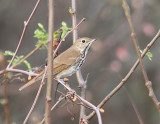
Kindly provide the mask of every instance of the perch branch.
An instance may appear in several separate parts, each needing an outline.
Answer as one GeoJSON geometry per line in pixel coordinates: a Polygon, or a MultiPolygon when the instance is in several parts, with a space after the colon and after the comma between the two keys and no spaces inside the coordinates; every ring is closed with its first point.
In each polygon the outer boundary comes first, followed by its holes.
{"type": "MultiPolygon", "coordinates": [[[[74,96],[76,96],[76,98],[80,100],[82,103],[83,104],[84,104],[90,108],[94,110],[94,111],[97,115],[98,120],[99,124],[102,124],[102,120],[100,112],[98,107],[94,106],[94,105],[83,98],[77,94],[75,94],[77,93],[68,86],[64,84],[66,83],[62,80],[60,79],[58,80],[57,80],[60,84],[64,86],[68,91],[74,93],[74,96]]],[[[86,120],[85,122],[87,122],[86,120]]],[[[85,119],[85,118],[84,117],[84,119],[85,119]]]]}

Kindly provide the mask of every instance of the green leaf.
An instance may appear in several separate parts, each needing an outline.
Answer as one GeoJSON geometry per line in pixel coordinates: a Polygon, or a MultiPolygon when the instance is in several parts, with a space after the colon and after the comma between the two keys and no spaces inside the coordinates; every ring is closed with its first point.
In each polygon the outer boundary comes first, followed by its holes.
{"type": "Polygon", "coordinates": [[[153,57],[151,52],[148,51],[146,54],[149,60],[152,61],[152,57],[153,57]]]}
{"type": "Polygon", "coordinates": [[[67,27],[67,26],[66,22],[62,21],[61,25],[62,23],[62,27],[67,27]]]}
{"type": "MultiPolygon", "coordinates": [[[[38,25],[39,29],[36,29],[34,32],[34,37],[38,39],[37,44],[36,42],[36,47],[37,47],[42,44],[44,45],[39,49],[46,49],[47,47],[46,42],[47,44],[48,34],[44,28],[44,26],[40,23],[38,23],[38,25]]],[[[59,30],[56,30],[53,34],[53,38],[55,38],[61,36],[61,39],[63,39],[63,38],[69,30],[73,29],[68,27],[66,22],[63,21],[61,24],[60,30],[61,29],[62,29],[62,33],[59,32],[59,30]]]]}
{"type": "Polygon", "coordinates": [[[0,99],[0,104],[3,105],[5,104],[5,99],[0,99]]]}
{"type": "Polygon", "coordinates": [[[18,124],[16,122],[12,122],[12,124],[18,124]]]}
{"type": "Polygon", "coordinates": [[[70,6],[69,8],[69,13],[72,14],[73,14],[72,8],[70,6]]]}
{"type": "Polygon", "coordinates": [[[58,37],[60,35],[58,31],[55,31],[53,35],[54,38],[58,37]]]}
{"type": "MultiPolygon", "coordinates": [[[[19,56],[15,56],[15,58],[12,63],[12,65],[14,65],[20,62],[24,57],[23,55],[19,56]]],[[[14,56],[14,52],[8,50],[6,51],[5,51],[4,55],[7,56],[14,56]]],[[[31,71],[31,66],[29,62],[26,60],[23,61],[23,62],[29,70],[31,73],[32,69],[31,71]]],[[[12,60],[7,60],[7,62],[10,62],[12,60]]],[[[12,76],[11,74],[10,76],[12,76]]]]}
{"type": "Polygon", "coordinates": [[[31,72],[32,72],[30,63],[26,60],[23,61],[23,62],[27,67],[30,73],[31,72]]]}
{"type": "Polygon", "coordinates": [[[6,50],[4,54],[6,56],[14,56],[14,52],[7,50],[6,50]]]}
{"type": "Polygon", "coordinates": [[[71,28],[69,28],[66,23],[66,22],[63,21],[62,24],[61,28],[63,31],[61,37],[62,40],[63,38],[69,30],[73,29],[71,28]]]}
{"type": "Polygon", "coordinates": [[[45,30],[43,25],[40,23],[38,23],[39,28],[42,28],[40,29],[45,30]]]}
{"type": "Polygon", "coordinates": [[[38,42],[36,43],[36,47],[40,47],[38,46],[42,44],[44,45],[39,49],[46,49],[47,48],[46,43],[48,42],[46,42],[48,38],[48,35],[45,29],[44,30],[44,26],[40,23],[38,23],[38,27],[41,29],[36,29],[34,32],[34,37],[38,39],[38,42]]]}
{"type": "MultiPolygon", "coordinates": [[[[151,62],[152,60],[153,55],[152,54],[149,50],[146,54],[146,55],[151,62]]],[[[142,53],[142,50],[140,50],[140,53],[142,53]]]]}
{"type": "Polygon", "coordinates": [[[7,78],[11,79],[13,75],[13,73],[11,72],[7,72],[9,73],[6,73],[7,78]]]}

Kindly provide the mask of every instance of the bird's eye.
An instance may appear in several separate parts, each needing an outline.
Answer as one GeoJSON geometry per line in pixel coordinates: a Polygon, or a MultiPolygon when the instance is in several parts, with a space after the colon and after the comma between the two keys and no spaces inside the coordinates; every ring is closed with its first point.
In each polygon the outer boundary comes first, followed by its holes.
{"type": "Polygon", "coordinates": [[[80,41],[83,43],[85,43],[85,40],[80,41]]]}

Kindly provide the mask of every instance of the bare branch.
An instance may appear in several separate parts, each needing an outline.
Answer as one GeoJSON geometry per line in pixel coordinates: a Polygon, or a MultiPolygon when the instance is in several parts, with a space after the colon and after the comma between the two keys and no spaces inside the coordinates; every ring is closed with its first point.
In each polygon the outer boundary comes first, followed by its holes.
{"type": "Polygon", "coordinates": [[[53,62],[53,42],[52,44],[53,39],[54,25],[54,0],[49,0],[48,3],[48,14],[49,12],[48,21],[48,63],[47,78],[47,84],[46,99],[45,115],[45,123],[47,124],[51,124],[51,111],[50,113],[51,108],[52,96],[53,88],[53,84],[52,80],[53,76],[53,65],[54,67],[53,62]]]}
{"type": "MultiPolygon", "coordinates": [[[[81,71],[82,70],[78,70],[76,73],[77,79],[79,83],[79,85],[81,88],[81,92],[80,90],[81,94],[81,97],[85,99],[85,94],[86,96],[85,92],[86,88],[85,89],[84,84],[86,87],[86,84],[82,76],[81,71]],[[83,86],[82,88],[81,86],[82,86],[83,86]]],[[[72,16],[72,27],[75,28],[77,24],[77,13],[76,0],[72,0],[72,14],[71,12],[72,16]]],[[[80,111],[80,117],[79,122],[80,124],[82,119],[81,118],[85,116],[85,107],[83,106],[81,106],[80,111]]],[[[73,32],[73,44],[78,38],[78,31],[76,28],[73,32]]]]}
{"type": "MultiPolygon", "coordinates": [[[[11,124],[10,115],[9,105],[8,94],[8,79],[7,75],[4,75],[4,109],[6,117],[7,124],[11,124]]],[[[5,58],[3,52],[0,52],[0,62],[2,69],[5,69],[6,67],[6,63],[5,58]]]]}
{"type": "Polygon", "coordinates": [[[30,76],[37,76],[39,74],[35,73],[26,71],[18,69],[12,69],[8,68],[8,69],[0,71],[0,75],[2,75],[7,72],[11,72],[20,73],[30,76]]]}
{"type": "Polygon", "coordinates": [[[159,112],[160,115],[160,103],[157,99],[152,88],[152,82],[150,81],[149,80],[145,69],[143,64],[140,52],[139,47],[135,33],[131,19],[130,13],[129,11],[129,7],[126,1],[127,0],[122,0],[122,5],[125,12],[126,17],[129,24],[130,29],[131,33],[131,37],[133,41],[137,54],[139,60],[142,73],[144,80],[149,92],[149,95],[153,101],[157,108],[159,112]]]}
{"type": "Polygon", "coordinates": [[[41,81],[37,94],[31,108],[24,121],[23,124],[26,124],[35,106],[39,97],[41,91],[44,84],[44,80],[47,72],[47,68],[46,66],[44,74],[41,81]]]}
{"type": "MultiPolygon", "coordinates": [[[[75,97],[76,96],[78,100],[79,99],[84,104],[90,108],[93,109],[95,113],[97,114],[97,117],[98,117],[98,122],[99,122],[99,124],[102,124],[102,118],[101,118],[101,115],[99,110],[99,108],[93,105],[92,103],[88,102],[88,101],[81,97],[78,94],[76,94],[76,92],[73,90],[69,86],[65,85],[65,82],[63,80],[60,79],[57,81],[62,84],[61,85],[63,85],[69,92],[73,92],[75,97]]],[[[86,120],[86,119],[85,119],[86,120]]],[[[86,122],[87,122],[87,121],[86,122]]]]}
{"type": "MultiPolygon", "coordinates": [[[[65,97],[62,97],[52,106],[51,111],[62,101],[65,97]]],[[[44,124],[43,123],[45,119],[44,117],[40,123],[40,124],[44,124]]]]}
{"type": "Polygon", "coordinates": [[[144,123],[140,114],[133,100],[132,99],[132,98],[129,93],[127,89],[124,87],[125,90],[129,100],[136,114],[140,124],[144,124],[144,123]]]}
{"type": "MultiPolygon", "coordinates": [[[[116,87],[102,100],[97,107],[99,108],[103,108],[102,107],[114,94],[118,92],[119,89],[123,86],[133,73],[135,69],[136,69],[139,64],[139,58],[132,67],[128,73],[116,87]]],[[[143,51],[141,55],[142,58],[145,56],[149,49],[150,49],[160,36],[160,29],[152,40],[151,42],[150,40],[150,42],[143,51]]],[[[87,116],[87,120],[90,120],[95,114],[95,112],[93,112],[87,116]]]]}
{"type": "Polygon", "coordinates": [[[14,65],[13,65],[10,67],[11,69],[14,68],[19,65],[25,60],[29,57],[40,48],[42,48],[40,47],[44,44],[40,44],[39,46],[34,49],[29,53],[27,53],[29,54],[25,56],[21,61],[14,65]]]}
{"type": "Polygon", "coordinates": [[[30,15],[30,16],[27,21],[24,21],[24,28],[19,42],[13,57],[12,58],[10,62],[7,67],[7,68],[11,68],[10,67],[14,59],[17,54],[19,49],[22,42],[22,40],[24,36],[24,34],[28,25],[30,21],[33,16],[33,15],[35,12],[40,2],[40,0],[37,0],[37,2],[31,14],[30,15]]]}
{"type": "MultiPolygon", "coordinates": [[[[77,23],[77,13],[76,0],[72,0],[72,14],[71,12],[72,16],[72,26],[73,28],[76,27],[77,23]]],[[[78,38],[78,31],[76,28],[73,32],[73,44],[78,38]]]]}

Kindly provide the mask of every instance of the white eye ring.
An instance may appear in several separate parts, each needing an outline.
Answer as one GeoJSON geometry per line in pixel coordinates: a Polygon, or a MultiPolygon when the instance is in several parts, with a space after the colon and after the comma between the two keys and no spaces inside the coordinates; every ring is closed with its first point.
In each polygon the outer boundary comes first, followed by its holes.
{"type": "Polygon", "coordinates": [[[83,43],[85,43],[85,40],[80,41],[83,43]]]}

